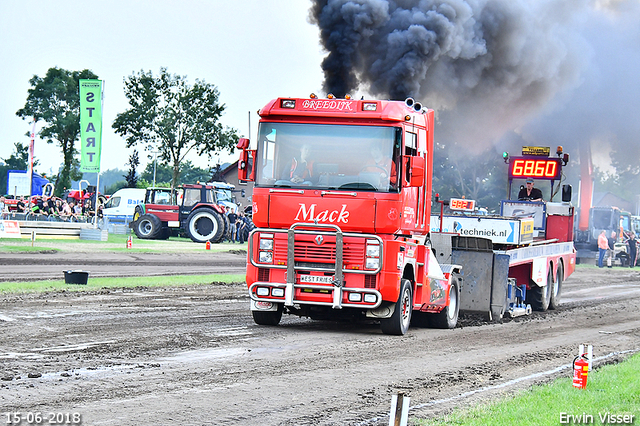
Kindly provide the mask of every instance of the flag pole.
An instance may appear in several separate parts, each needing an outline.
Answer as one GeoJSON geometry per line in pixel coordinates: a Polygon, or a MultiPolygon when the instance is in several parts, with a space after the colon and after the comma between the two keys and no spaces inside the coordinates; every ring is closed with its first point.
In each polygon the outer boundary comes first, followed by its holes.
{"type": "MultiPolygon", "coordinates": [[[[100,183],[100,165],[99,163],[97,174],[95,202],[95,216],[94,229],[97,228],[98,218],[98,212],[100,204],[100,201],[98,196],[100,192],[99,181],[100,183]]],[[[104,101],[104,92],[105,82],[106,81],[102,80],[101,89],[101,114],[100,118],[101,122],[100,129],[100,141],[102,141],[102,130],[104,101]]],[[[101,148],[102,142],[100,144],[100,151],[98,154],[101,159],[101,148]]]]}
{"type": "Polygon", "coordinates": [[[35,135],[35,131],[36,119],[34,116],[33,121],[32,130],[30,136],[30,142],[28,154],[28,161],[29,159],[28,168],[29,194],[28,205],[30,210],[31,206],[30,205],[31,203],[33,187],[33,171],[34,153],[35,135]]]}

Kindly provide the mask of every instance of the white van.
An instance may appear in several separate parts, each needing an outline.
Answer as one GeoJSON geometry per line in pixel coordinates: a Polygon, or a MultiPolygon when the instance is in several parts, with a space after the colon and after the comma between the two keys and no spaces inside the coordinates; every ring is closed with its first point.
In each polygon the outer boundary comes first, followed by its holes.
{"type": "Polygon", "coordinates": [[[136,206],[144,201],[145,193],[146,189],[130,188],[124,188],[115,192],[104,205],[103,216],[108,219],[110,223],[129,225],[127,224],[133,220],[134,211],[136,206]]]}

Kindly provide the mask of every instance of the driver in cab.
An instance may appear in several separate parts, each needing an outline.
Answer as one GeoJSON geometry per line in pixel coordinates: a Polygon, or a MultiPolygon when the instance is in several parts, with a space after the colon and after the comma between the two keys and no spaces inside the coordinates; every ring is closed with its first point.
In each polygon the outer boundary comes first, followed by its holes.
{"type": "Polygon", "coordinates": [[[384,155],[380,146],[376,144],[372,144],[370,148],[370,157],[367,161],[362,171],[367,172],[377,172],[382,174],[385,178],[389,176],[389,182],[391,185],[395,185],[397,181],[397,171],[394,162],[388,157],[384,155]]]}
{"type": "Polygon", "coordinates": [[[534,182],[533,178],[526,178],[526,187],[521,188],[518,195],[518,200],[525,201],[543,201],[542,193],[540,189],[534,187],[534,182]]]}

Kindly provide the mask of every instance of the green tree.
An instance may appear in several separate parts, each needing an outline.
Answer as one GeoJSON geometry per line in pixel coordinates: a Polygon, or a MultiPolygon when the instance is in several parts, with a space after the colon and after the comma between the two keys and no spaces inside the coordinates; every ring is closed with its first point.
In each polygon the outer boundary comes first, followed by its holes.
{"type": "MultiPolygon", "coordinates": [[[[434,151],[433,186],[434,193],[439,193],[441,199],[458,198],[464,197],[468,199],[476,200],[478,206],[487,208],[491,211],[499,211],[500,200],[505,199],[507,195],[507,167],[504,163],[501,156],[496,154],[492,149],[477,155],[469,155],[467,150],[463,149],[455,144],[449,146],[442,144],[436,144],[434,151]]],[[[439,209],[439,205],[434,204],[433,209],[439,209]]]]}
{"type": "Polygon", "coordinates": [[[128,188],[137,188],[137,182],[138,178],[136,170],[140,163],[138,151],[134,149],[134,150],[129,159],[129,169],[126,175],[124,175],[127,183],[128,188]]]}
{"type": "Polygon", "coordinates": [[[73,177],[79,175],[73,160],[76,153],[75,144],[80,132],[79,121],[79,79],[95,79],[99,78],[91,71],[86,69],[82,71],[69,71],[55,67],[48,70],[44,78],[34,75],[29,81],[31,87],[24,107],[16,112],[20,118],[46,122],[38,134],[49,143],[57,142],[62,150],[64,160],[56,181],[56,194],[61,196],[62,188],[70,188],[73,177]]]}
{"type": "MultiPolygon", "coordinates": [[[[180,164],[179,173],[180,171],[180,179],[178,184],[191,184],[199,182],[205,183],[209,181],[210,171],[199,167],[194,166],[190,160],[186,160],[180,164]]],[[[156,166],[156,186],[160,186],[159,183],[169,183],[172,181],[173,167],[169,165],[158,163],[156,166]]],[[[142,179],[153,183],[154,171],[154,166],[153,161],[147,164],[145,169],[140,175],[140,179],[142,179]]]]}
{"type": "MultiPolygon", "coordinates": [[[[11,154],[10,158],[3,159],[5,165],[9,167],[10,170],[28,170],[29,149],[29,145],[24,145],[20,142],[14,142],[15,152],[11,154]]],[[[38,160],[34,159],[34,168],[39,164],[38,160]]]]}
{"type": "Polygon", "coordinates": [[[172,166],[172,188],[177,187],[180,176],[180,165],[192,150],[201,156],[205,154],[210,155],[219,150],[233,151],[238,139],[237,130],[221,126],[219,121],[226,106],[219,102],[219,93],[216,87],[202,80],[196,80],[193,86],[188,85],[186,76],[170,75],[165,68],[161,68],[159,77],[154,77],[152,73],[141,71],[136,75],[132,75],[124,80],[125,94],[129,101],[130,108],[117,116],[112,126],[115,131],[126,139],[127,148],[141,143],[145,145],[147,151],[159,150],[161,161],[172,166]]]}
{"type": "MultiPolygon", "coordinates": [[[[125,172],[124,170],[119,169],[108,169],[100,173],[100,180],[101,192],[105,194],[111,194],[116,191],[111,189],[117,186],[116,190],[121,188],[126,187],[126,182],[122,178],[125,172]]],[[[85,179],[91,182],[91,179],[85,179]]],[[[95,173],[92,174],[95,176],[95,173]]]]}

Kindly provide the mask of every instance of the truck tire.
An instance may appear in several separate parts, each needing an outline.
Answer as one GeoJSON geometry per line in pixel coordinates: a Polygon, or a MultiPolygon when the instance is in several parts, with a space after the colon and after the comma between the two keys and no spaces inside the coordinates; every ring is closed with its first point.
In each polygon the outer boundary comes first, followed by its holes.
{"type": "Polygon", "coordinates": [[[278,309],[275,311],[252,311],[252,315],[255,323],[259,325],[275,326],[278,325],[281,319],[283,311],[283,305],[278,303],[278,309]]]}
{"type": "Polygon", "coordinates": [[[531,306],[533,310],[540,311],[544,312],[548,310],[551,298],[553,284],[552,271],[551,267],[549,267],[549,271],[547,277],[547,282],[545,286],[541,287],[537,285],[533,284],[531,288],[527,293],[527,301],[531,306]]]}
{"type": "Polygon", "coordinates": [[[219,242],[223,235],[224,231],[224,223],[220,214],[209,208],[200,207],[193,210],[187,218],[185,229],[186,233],[193,242],[200,243],[204,243],[208,241],[215,243],[219,242]]]}
{"type": "Polygon", "coordinates": [[[457,273],[452,273],[451,285],[449,291],[450,304],[438,313],[429,315],[429,322],[431,327],[442,329],[452,329],[456,326],[459,315],[460,277],[457,273]]]}
{"type": "Polygon", "coordinates": [[[557,269],[556,279],[552,287],[551,298],[550,297],[549,309],[555,310],[559,307],[562,289],[563,277],[563,267],[561,263],[559,263],[557,269]]]}
{"type": "Polygon", "coordinates": [[[411,281],[402,278],[401,283],[399,296],[395,306],[394,312],[390,318],[384,319],[381,320],[381,329],[384,334],[395,335],[404,335],[409,329],[413,307],[412,302],[412,290],[411,281]]]}
{"type": "Polygon", "coordinates": [[[161,234],[162,230],[162,223],[160,219],[156,216],[152,214],[143,214],[139,219],[134,227],[134,231],[137,237],[141,239],[154,239],[158,238],[161,234]]]}

